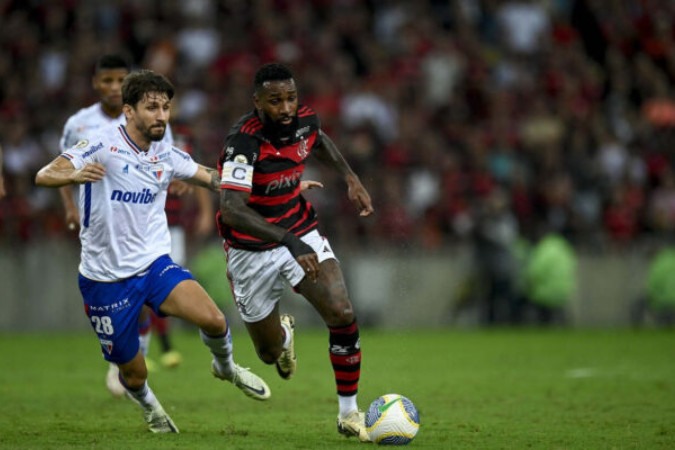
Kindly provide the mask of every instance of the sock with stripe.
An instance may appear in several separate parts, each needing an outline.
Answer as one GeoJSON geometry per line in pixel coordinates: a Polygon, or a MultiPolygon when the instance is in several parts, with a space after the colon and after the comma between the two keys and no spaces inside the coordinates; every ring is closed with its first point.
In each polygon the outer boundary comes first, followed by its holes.
{"type": "Polygon", "coordinates": [[[339,405],[339,413],[341,417],[345,417],[350,413],[358,409],[357,400],[358,385],[360,377],[361,354],[358,325],[355,320],[352,324],[341,327],[329,327],[330,358],[335,376],[339,405]]]}
{"type": "Polygon", "coordinates": [[[200,329],[200,336],[202,340],[210,350],[214,358],[217,371],[222,375],[233,375],[235,368],[233,357],[233,345],[229,325],[226,333],[218,336],[210,336],[200,329]]]}
{"type": "Polygon", "coordinates": [[[158,406],[159,406],[159,402],[154,393],[146,381],[143,386],[137,389],[132,389],[126,385],[122,377],[120,375],[120,380],[125,387],[130,396],[146,411],[151,410],[158,406]]]}

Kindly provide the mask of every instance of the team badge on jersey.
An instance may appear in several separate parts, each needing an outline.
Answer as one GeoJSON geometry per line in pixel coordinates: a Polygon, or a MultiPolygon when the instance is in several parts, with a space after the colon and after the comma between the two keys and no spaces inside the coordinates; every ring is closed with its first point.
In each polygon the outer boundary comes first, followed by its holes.
{"type": "Polygon", "coordinates": [[[85,139],[82,139],[77,142],[74,147],[80,149],[87,147],[89,143],[89,141],[85,139]]]}
{"type": "Polygon", "coordinates": [[[163,165],[161,164],[154,164],[156,165],[152,165],[151,171],[157,180],[161,180],[163,174],[165,169],[163,165]]]}
{"type": "Polygon", "coordinates": [[[113,349],[113,343],[111,340],[103,339],[99,339],[102,347],[108,354],[111,354],[113,349]]]}

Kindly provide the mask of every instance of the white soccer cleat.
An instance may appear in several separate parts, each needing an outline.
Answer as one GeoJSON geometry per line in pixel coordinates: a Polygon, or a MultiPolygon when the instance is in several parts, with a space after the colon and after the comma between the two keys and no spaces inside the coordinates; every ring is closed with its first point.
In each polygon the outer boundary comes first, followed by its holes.
{"type": "Polygon", "coordinates": [[[366,430],[365,421],[365,413],[358,411],[354,411],[346,417],[337,416],[337,429],[339,433],[347,437],[357,437],[362,442],[370,442],[370,439],[366,430]]]}
{"type": "Polygon", "coordinates": [[[281,324],[286,326],[283,328],[290,332],[290,341],[287,349],[283,351],[276,363],[276,369],[281,378],[287,380],[291,378],[296,371],[297,367],[297,359],[294,348],[294,317],[289,314],[283,314],[280,318],[281,324]]]}
{"type": "Polygon", "coordinates": [[[234,363],[234,373],[230,375],[220,373],[217,368],[216,362],[212,361],[211,369],[214,376],[219,379],[229,381],[241,390],[246,395],[256,400],[264,401],[270,398],[271,394],[270,389],[263,379],[252,372],[247,368],[244,368],[234,363]]]}
{"type": "Polygon", "coordinates": [[[149,430],[154,433],[179,433],[178,429],[172,420],[159,404],[158,406],[149,411],[145,412],[145,420],[148,425],[149,430]]]}
{"type": "Polygon", "coordinates": [[[126,390],[119,380],[119,370],[116,364],[110,363],[108,371],[106,377],[106,386],[109,391],[113,396],[118,398],[123,396],[126,394],[126,390]]]}

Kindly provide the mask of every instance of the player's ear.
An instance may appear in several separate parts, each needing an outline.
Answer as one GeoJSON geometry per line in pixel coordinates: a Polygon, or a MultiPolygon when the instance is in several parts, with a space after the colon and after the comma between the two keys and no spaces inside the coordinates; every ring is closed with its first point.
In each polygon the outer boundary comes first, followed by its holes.
{"type": "Polygon", "coordinates": [[[126,119],[128,120],[132,115],[133,110],[134,108],[130,105],[125,103],[122,109],[126,119]]]}

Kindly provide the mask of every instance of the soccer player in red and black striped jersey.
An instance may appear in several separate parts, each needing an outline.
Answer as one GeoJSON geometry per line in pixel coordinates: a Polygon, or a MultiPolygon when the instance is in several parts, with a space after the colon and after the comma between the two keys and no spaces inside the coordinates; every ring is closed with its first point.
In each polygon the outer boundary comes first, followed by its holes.
{"type": "Polygon", "coordinates": [[[280,377],[289,379],[296,370],[296,358],[293,345],[294,319],[289,314],[279,314],[279,302],[285,283],[290,284],[313,305],[329,328],[330,358],[335,376],[339,404],[338,431],[347,436],[355,436],[365,442],[369,440],[365,429],[363,413],[358,410],[356,397],[360,375],[361,354],[358,327],[341,269],[327,239],[319,234],[317,215],[311,204],[301,195],[301,180],[307,159],[312,155],[338,172],[346,183],[348,196],[362,217],[374,212],[369,194],[333,142],[321,129],[318,117],[311,108],[298,103],[298,92],[292,72],[284,65],[273,63],[262,66],[256,73],[254,81],[254,110],[241,118],[228,134],[218,167],[221,177],[221,192],[218,222],[228,261],[228,274],[238,308],[261,360],[268,364],[275,364],[280,377]]]}

